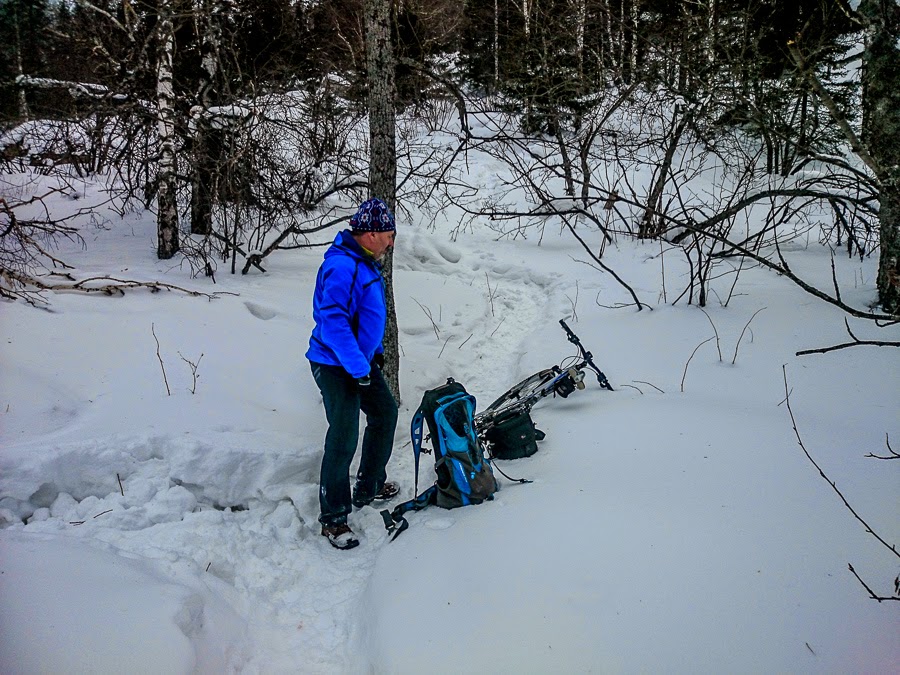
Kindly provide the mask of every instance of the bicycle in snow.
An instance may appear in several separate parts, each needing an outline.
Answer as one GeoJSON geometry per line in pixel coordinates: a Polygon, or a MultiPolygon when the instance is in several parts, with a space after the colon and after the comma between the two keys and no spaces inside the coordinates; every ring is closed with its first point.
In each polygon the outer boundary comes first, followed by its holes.
{"type": "Polygon", "coordinates": [[[563,319],[558,322],[566,333],[568,341],[577,347],[578,354],[565,359],[557,365],[539,371],[527,377],[506,391],[483,411],[475,415],[474,424],[480,438],[494,458],[507,459],[528,456],[537,450],[536,441],[543,439],[543,433],[535,429],[530,417],[530,410],[541,400],[549,396],[567,397],[575,391],[584,389],[586,371],[592,371],[602,389],[614,391],[606,376],[593,361],[592,353],[586,349],[579,338],[563,319]]]}

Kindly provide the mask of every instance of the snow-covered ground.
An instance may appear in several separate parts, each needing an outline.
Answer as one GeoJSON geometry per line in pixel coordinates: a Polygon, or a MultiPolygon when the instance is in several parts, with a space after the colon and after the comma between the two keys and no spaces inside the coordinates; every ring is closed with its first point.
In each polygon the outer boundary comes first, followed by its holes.
{"type": "MultiPolygon", "coordinates": [[[[785,381],[803,443],[859,514],[890,544],[899,541],[897,462],[874,459],[898,433],[898,357],[891,348],[863,347],[797,358],[795,351],[847,341],[843,314],[766,270],[743,269],[727,308],[714,296],[704,315],[696,306],[666,304],[687,282],[683,257],[668,252],[662,265],[659,245],[620,240],[603,257],[654,309],[609,308],[631,298],[610,276],[590,267],[576,240],[552,224],[541,237],[506,239],[476,226],[453,239],[450,222],[417,217],[399,224],[394,277],[401,345],[402,417],[388,474],[412,497],[413,473],[408,424],[424,390],[455,377],[484,405],[520,378],[573,354],[556,321],[566,316],[616,388],[605,392],[594,383],[569,398],[544,401],[532,415],[548,436],[531,458],[502,463],[503,470],[533,484],[506,483],[493,503],[449,512],[434,508],[409,516],[410,530],[389,543],[376,508],[357,510],[349,520],[363,544],[350,552],[335,551],[317,532],[317,476],[326,421],[305,358],[313,283],[323,248],[275,254],[267,262],[268,274],[218,275],[216,285],[154,258],[155,224],[150,214],[106,215],[106,228],[84,224],[85,246],[59,250],[79,278],[101,273],[222,293],[216,300],[137,290],[115,298],[56,293],[48,311],[3,302],[0,369],[0,672],[70,672],[447,673],[478,672],[887,673],[900,665],[897,602],[875,603],[846,568],[849,562],[876,591],[890,595],[898,559],[863,529],[798,447],[785,401],[785,381]]],[[[875,261],[836,259],[844,300],[861,308],[874,299],[875,261]]],[[[788,252],[794,269],[830,286],[829,253],[815,244],[788,252]]],[[[850,319],[857,337],[898,340],[898,331],[850,319]]],[[[735,279],[729,274],[712,283],[723,301],[735,279]]],[[[584,225],[583,237],[599,247],[597,232],[584,225]]]]}

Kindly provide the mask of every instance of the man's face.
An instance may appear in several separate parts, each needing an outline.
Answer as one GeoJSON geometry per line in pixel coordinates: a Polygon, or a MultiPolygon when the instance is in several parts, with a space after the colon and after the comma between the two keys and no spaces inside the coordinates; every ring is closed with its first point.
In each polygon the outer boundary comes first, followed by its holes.
{"type": "Polygon", "coordinates": [[[359,243],[371,252],[376,260],[381,260],[384,256],[388,249],[393,248],[396,236],[396,231],[386,231],[382,232],[366,232],[359,243]]]}

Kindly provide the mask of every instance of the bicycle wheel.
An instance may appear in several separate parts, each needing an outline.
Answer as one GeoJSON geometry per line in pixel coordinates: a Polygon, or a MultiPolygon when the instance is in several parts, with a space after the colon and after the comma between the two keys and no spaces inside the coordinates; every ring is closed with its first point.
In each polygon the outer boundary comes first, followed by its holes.
{"type": "Polygon", "coordinates": [[[493,416],[507,409],[527,402],[545,385],[558,374],[552,369],[545,369],[526,378],[509,389],[484,410],[478,417],[489,415],[493,416]]]}

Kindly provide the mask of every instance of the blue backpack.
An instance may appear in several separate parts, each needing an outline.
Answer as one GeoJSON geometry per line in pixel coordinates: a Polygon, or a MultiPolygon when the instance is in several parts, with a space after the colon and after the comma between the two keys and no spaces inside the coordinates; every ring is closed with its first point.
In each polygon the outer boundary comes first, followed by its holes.
{"type": "Polygon", "coordinates": [[[489,462],[485,459],[474,423],[476,400],[462,385],[449,378],[446,384],[425,392],[421,403],[412,420],[411,433],[415,464],[415,498],[400,504],[391,511],[381,511],[386,528],[395,538],[409,526],[403,515],[409,511],[418,511],[432,504],[448,509],[479,503],[493,498],[498,486],[489,462]],[[435,461],[436,483],[418,495],[418,478],[420,453],[430,451],[422,446],[424,429],[427,424],[435,461]]]}

